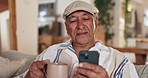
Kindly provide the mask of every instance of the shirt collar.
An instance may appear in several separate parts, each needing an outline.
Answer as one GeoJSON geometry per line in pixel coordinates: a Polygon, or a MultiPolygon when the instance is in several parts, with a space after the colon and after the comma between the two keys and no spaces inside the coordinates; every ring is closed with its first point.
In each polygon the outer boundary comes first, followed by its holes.
{"type": "MultiPolygon", "coordinates": [[[[62,49],[71,48],[73,49],[72,44],[72,40],[70,39],[65,42],[61,44],[60,45],[58,48],[58,49],[62,49]]],[[[103,45],[104,45],[101,41],[97,41],[97,43],[95,44],[96,45],[89,49],[92,49],[94,47],[98,47],[99,48],[103,45]]]]}
{"type": "MultiPolygon", "coordinates": [[[[71,57],[76,58],[77,61],[77,55],[76,57],[75,51],[72,45],[72,40],[70,39],[65,42],[61,44],[60,45],[58,48],[59,49],[63,49],[65,53],[66,53],[71,56],[71,57]]],[[[94,50],[100,51],[102,50],[98,48],[101,47],[102,44],[103,46],[102,42],[98,41],[97,42],[95,45],[94,47],[93,45],[93,47],[89,49],[89,51],[94,50]]]]}

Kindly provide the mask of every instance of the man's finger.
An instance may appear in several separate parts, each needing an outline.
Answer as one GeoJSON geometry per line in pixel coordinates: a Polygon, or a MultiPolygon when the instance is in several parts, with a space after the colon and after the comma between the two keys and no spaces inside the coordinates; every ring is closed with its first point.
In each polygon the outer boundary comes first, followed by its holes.
{"type": "Polygon", "coordinates": [[[44,69],[39,69],[35,67],[36,68],[32,69],[29,70],[30,74],[31,75],[35,75],[39,77],[41,76],[42,78],[45,74],[42,70],[44,69]]]}
{"type": "Polygon", "coordinates": [[[45,64],[49,63],[51,61],[47,60],[42,60],[44,61],[36,61],[32,63],[31,68],[36,69],[42,69],[40,70],[44,69],[45,64]]]}
{"type": "Polygon", "coordinates": [[[44,60],[42,61],[37,61],[33,62],[29,70],[30,74],[29,72],[30,76],[34,76],[41,77],[39,78],[45,77],[47,65],[47,63],[51,62],[48,60],[44,60]]]}
{"type": "Polygon", "coordinates": [[[99,72],[105,70],[104,68],[98,65],[87,63],[80,63],[79,66],[81,68],[87,69],[91,70],[95,72],[99,72]]]}
{"type": "Polygon", "coordinates": [[[50,60],[48,59],[42,61],[46,63],[46,64],[50,62],[50,60]]]}
{"type": "Polygon", "coordinates": [[[42,74],[40,73],[35,72],[31,72],[29,73],[31,78],[39,78],[44,77],[43,72],[42,74]]]}
{"type": "Polygon", "coordinates": [[[88,78],[93,78],[97,77],[98,73],[94,72],[91,70],[86,69],[82,68],[78,68],[77,73],[79,74],[76,76],[80,76],[78,75],[88,78]]]}
{"type": "Polygon", "coordinates": [[[75,75],[78,77],[76,78],[89,78],[80,74],[75,75]]]}

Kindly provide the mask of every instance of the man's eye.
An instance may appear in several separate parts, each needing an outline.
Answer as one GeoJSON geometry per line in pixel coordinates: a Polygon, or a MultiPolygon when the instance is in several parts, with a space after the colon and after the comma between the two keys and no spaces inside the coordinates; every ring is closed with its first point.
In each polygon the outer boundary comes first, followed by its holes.
{"type": "Polygon", "coordinates": [[[70,23],[72,23],[76,22],[76,20],[71,20],[70,23]]]}
{"type": "Polygon", "coordinates": [[[88,21],[86,20],[90,20],[90,18],[83,18],[83,20],[88,21]]]}

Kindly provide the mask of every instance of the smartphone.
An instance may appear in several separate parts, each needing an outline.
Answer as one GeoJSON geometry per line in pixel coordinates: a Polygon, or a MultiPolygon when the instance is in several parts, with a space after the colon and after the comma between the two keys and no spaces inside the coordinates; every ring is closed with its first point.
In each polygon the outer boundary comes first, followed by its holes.
{"type": "Polygon", "coordinates": [[[87,62],[93,64],[99,65],[99,57],[100,55],[98,51],[80,51],[79,56],[79,62],[87,62]]]}

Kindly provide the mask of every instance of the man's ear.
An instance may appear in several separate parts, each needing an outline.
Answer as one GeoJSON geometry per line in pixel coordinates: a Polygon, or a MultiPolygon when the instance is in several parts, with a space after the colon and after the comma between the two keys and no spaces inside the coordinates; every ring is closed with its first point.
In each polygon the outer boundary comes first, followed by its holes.
{"type": "Polygon", "coordinates": [[[67,30],[67,25],[66,20],[64,23],[66,27],[67,30]]]}
{"type": "Polygon", "coordinates": [[[69,36],[68,29],[67,22],[65,20],[66,31],[69,36]]]}
{"type": "Polygon", "coordinates": [[[66,31],[67,29],[67,22],[65,21],[66,31]]]}
{"type": "Polygon", "coordinates": [[[95,25],[97,29],[99,23],[98,18],[98,16],[96,16],[95,21],[95,25]]]}

